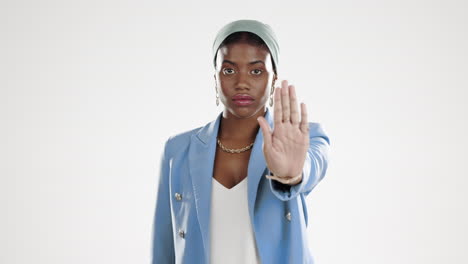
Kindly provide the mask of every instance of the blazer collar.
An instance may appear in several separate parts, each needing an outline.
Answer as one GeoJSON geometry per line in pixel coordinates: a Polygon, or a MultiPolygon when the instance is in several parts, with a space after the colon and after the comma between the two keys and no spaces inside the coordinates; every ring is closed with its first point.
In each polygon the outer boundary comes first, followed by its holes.
{"type": "MultiPolygon", "coordinates": [[[[212,181],[215,155],[217,142],[216,138],[218,134],[220,121],[222,117],[222,111],[217,118],[200,129],[198,133],[193,134],[191,138],[188,157],[189,161],[189,173],[190,173],[198,220],[202,236],[206,259],[209,259],[210,239],[210,228],[211,202],[212,181]]],[[[249,160],[247,176],[248,184],[248,206],[251,222],[254,223],[254,208],[258,186],[261,179],[266,172],[266,164],[263,152],[263,136],[260,126],[259,128],[254,143],[249,160]]],[[[264,116],[269,124],[271,129],[273,129],[273,117],[271,111],[267,108],[264,116]]]]}

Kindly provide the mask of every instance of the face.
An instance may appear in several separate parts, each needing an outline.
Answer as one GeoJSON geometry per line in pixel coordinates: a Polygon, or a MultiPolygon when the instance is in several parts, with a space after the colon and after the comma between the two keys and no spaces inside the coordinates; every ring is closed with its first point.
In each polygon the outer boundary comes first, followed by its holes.
{"type": "Polygon", "coordinates": [[[216,61],[215,79],[217,92],[218,92],[220,101],[224,104],[225,108],[223,115],[227,117],[248,118],[254,116],[258,116],[260,111],[263,114],[271,92],[273,92],[272,87],[277,77],[274,73],[271,56],[268,50],[264,48],[242,42],[240,43],[234,43],[221,47],[218,51],[216,61]],[[245,100],[245,98],[251,98],[251,100],[245,100]]]}

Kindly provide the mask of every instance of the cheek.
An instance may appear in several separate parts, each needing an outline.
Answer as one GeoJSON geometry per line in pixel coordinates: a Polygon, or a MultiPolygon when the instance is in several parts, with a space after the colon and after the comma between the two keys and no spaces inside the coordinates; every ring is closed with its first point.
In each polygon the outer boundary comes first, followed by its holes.
{"type": "Polygon", "coordinates": [[[218,91],[220,92],[220,96],[224,98],[230,94],[231,92],[232,94],[232,84],[228,83],[230,82],[226,80],[219,80],[218,87],[218,91]]]}
{"type": "Polygon", "coordinates": [[[261,91],[258,92],[258,96],[262,102],[264,102],[269,99],[270,88],[268,83],[266,82],[262,82],[261,87],[261,91]]]}
{"type": "Polygon", "coordinates": [[[233,78],[225,78],[221,77],[216,80],[218,80],[217,82],[218,90],[223,93],[228,93],[229,90],[233,90],[232,89],[235,84],[233,78]]]}

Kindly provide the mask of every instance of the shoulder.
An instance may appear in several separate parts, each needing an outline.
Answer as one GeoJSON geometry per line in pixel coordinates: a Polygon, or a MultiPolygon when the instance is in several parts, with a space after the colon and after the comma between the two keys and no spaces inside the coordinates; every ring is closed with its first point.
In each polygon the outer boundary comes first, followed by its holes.
{"type": "Polygon", "coordinates": [[[202,126],[189,130],[183,131],[176,134],[170,136],[165,142],[164,150],[166,155],[170,157],[170,156],[174,156],[177,153],[186,150],[190,142],[191,138],[192,135],[196,134],[199,130],[203,128],[203,126],[202,126]]]}

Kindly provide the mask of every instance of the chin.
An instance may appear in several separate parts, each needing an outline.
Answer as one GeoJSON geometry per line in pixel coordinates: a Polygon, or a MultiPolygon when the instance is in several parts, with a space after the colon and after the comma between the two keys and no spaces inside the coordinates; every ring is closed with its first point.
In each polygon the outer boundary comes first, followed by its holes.
{"type": "Polygon", "coordinates": [[[253,116],[263,109],[262,106],[255,106],[251,105],[247,107],[240,107],[236,105],[232,106],[229,107],[224,110],[230,112],[230,114],[235,116],[239,118],[249,118],[253,116]]]}

